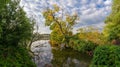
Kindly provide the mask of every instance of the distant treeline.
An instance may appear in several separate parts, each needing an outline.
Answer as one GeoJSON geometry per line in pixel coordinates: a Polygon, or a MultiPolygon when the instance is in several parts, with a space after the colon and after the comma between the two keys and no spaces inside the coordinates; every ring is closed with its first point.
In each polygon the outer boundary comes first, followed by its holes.
{"type": "Polygon", "coordinates": [[[37,33],[33,34],[35,35],[34,41],[41,40],[49,40],[50,38],[50,34],[42,34],[37,33]]]}

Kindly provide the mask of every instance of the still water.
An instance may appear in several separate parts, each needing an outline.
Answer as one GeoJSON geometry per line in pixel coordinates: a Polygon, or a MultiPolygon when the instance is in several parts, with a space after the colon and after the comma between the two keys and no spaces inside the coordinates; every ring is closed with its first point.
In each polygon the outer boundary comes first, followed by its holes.
{"type": "Polygon", "coordinates": [[[33,59],[37,66],[38,67],[88,67],[92,58],[85,54],[81,53],[80,53],[69,48],[60,50],[58,49],[52,49],[52,48],[48,42],[48,40],[42,40],[34,42],[32,48],[31,46],[31,50],[37,55],[33,57],[35,58],[33,59]]]}

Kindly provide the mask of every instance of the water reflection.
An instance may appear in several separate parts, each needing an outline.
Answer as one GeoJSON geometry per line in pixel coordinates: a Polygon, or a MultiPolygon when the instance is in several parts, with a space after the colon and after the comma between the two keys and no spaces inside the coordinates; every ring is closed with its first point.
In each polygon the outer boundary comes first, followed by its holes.
{"type": "Polygon", "coordinates": [[[38,41],[34,42],[32,48],[31,48],[34,53],[39,55],[37,56],[36,57],[35,55],[34,60],[37,65],[37,67],[88,67],[88,66],[90,63],[91,57],[88,56],[88,55],[80,53],[71,49],[70,48],[61,50],[51,49],[51,47],[49,43],[48,44],[48,40],[44,41],[46,40],[40,40],[42,41],[38,41]]]}
{"type": "Polygon", "coordinates": [[[69,48],[67,49],[63,49],[62,51],[60,50],[52,50],[53,56],[52,62],[51,62],[53,66],[54,67],[88,67],[90,63],[91,57],[88,56],[88,55],[81,53],[80,53],[69,48]]]}
{"type": "Polygon", "coordinates": [[[38,55],[34,57],[34,60],[37,66],[38,67],[42,67],[47,66],[51,64],[51,59],[52,61],[53,55],[51,49],[51,47],[48,42],[48,40],[40,40],[42,41],[37,41],[32,44],[33,46],[31,48],[32,51],[36,54],[38,55]]]}

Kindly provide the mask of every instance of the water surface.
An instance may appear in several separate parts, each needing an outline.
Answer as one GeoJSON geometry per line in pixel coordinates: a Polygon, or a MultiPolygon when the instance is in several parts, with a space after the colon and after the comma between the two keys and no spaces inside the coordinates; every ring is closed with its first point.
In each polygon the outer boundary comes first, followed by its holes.
{"type": "Polygon", "coordinates": [[[34,60],[37,66],[38,67],[88,67],[92,58],[89,56],[83,53],[78,52],[69,48],[60,50],[58,49],[52,49],[49,43],[48,44],[48,40],[40,40],[42,41],[38,41],[34,42],[32,47],[31,48],[34,53],[38,55],[36,56],[34,56],[34,60]]]}

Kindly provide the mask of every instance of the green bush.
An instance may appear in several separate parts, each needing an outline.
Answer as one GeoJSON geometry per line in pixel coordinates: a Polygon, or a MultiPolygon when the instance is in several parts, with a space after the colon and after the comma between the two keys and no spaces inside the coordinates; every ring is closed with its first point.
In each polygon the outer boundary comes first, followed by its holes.
{"type": "Polygon", "coordinates": [[[28,52],[25,48],[21,47],[15,47],[9,46],[11,47],[6,47],[0,46],[0,67],[36,67],[34,63],[33,63],[31,58],[28,53],[28,52]]]}
{"type": "Polygon", "coordinates": [[[90,67],[120,67],[120,47],[116,46],[111,45],[113,46],[110,45],[107,45],[105,46],[99,46],[95,49],[93,59],[91,64],[90,67]]]}
{"type": "Polygon", "coordinates": [[[77,38],[75,39],[76,38],[72,39],[71,39],[69,43],[69,46],[74,49],[81,52],[93,51],[97,45],[94,43],[90,41],[81,40],[77,38]]]}
{"type": "Polygon", "coordinates": [[[94,50],[97,45],[89,41],[82,41],[78,44],[80,45],[77,45],[78,51],[85,52],[90,51],[94,51],[94,50]]]}

